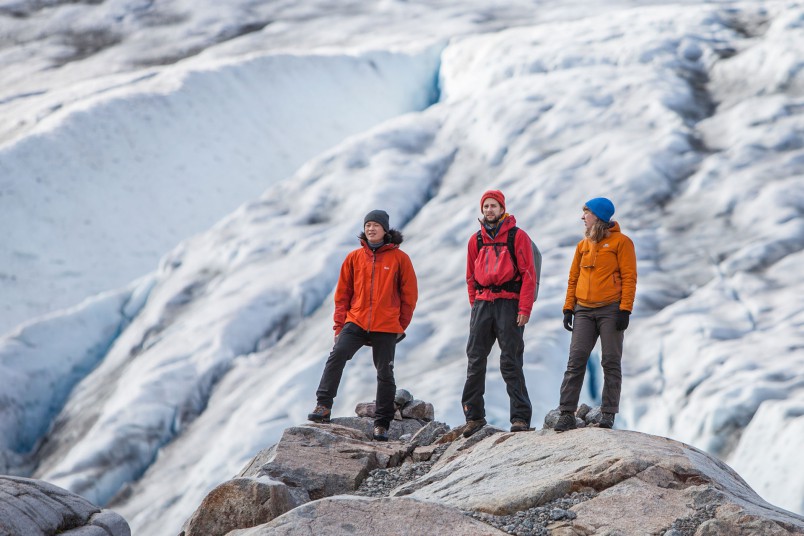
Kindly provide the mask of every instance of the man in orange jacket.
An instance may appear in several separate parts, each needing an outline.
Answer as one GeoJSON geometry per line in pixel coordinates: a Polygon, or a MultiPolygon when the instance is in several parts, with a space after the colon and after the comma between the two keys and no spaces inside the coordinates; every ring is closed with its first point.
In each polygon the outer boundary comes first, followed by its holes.
{"type": "Polygon", "coordinates": [[[364,217],[364,232],[359,236],[361,247],[349,253],[342,265],[334,299],[335,303],[334,320],[335,342],[325,366],[317,392],[317,405],[307,419],[314,422],[329,422],[333,403],[346,364],[363,345],[371,345],[377,375],[376,406],[373,438],[379,441],[388,441],[388,429],[395,413],[394,401],[396,390],[393,368],[396,343],[404,337],[404,333],[411,321],[418,297],[417,280],[410,258],[399,247],[403,240],[402,233],[389,227],[389,216],[384,210],[373,210],[364,217]]]}
{"type": "Polygon", "coordinates": [[[462,395],[462,404],[466,422],[462,435],[467,438],[486,425],[484,399],[487,358],[496,340],[501,350],[500,367],[510,401],[511,432],[529,430],[532,412],[523,370],[524,343],[523,338],[525,324],[529,321],[535,296],[536,272],[531,239],[525,231],[517,228],[514,216],[506,213],[504,194],[498,190],[489,190],[482,195],[480,205],[482,217],[479,234],[473,234],[468,241],[466,278],[469,301],[471,305],[470,332],[467,344],[467,377],[462,395]],[[508,237],[513,232],[514,259],[508,247],[508,237]]]}
{"type": "Polygon", "coordinates": [[[559,409],[561,414],[554,430],[561,432],[576,428],[575,416],[588,360],[599,337],[602,348],[601,363],[604,375],[600,427],[612,429],[619,404],[622,377],[621,363],[625,330],[628,326],[636,292],[637,270],[636,256],[633,242],[621,232],[619,224],[611,219],[615,210],[612,202],[606,198],[594,198],[585,203],[581,219],[586,229],[585,236],[577,245],[569,274],[565,303],[563,308],[565,329],[572,332],[567,368],[561,385],[559,409]]]}

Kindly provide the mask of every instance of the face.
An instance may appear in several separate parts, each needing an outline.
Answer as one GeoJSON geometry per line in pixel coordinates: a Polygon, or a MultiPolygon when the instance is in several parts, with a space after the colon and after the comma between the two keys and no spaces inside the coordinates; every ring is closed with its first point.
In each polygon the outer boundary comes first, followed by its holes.
{"type": "Polygon", "coordinates": [[[364,231],[369,241],[374,243],[382,241],[384,237],[385,232],[381,224],[373,221],[367,221],[364,226],[364,231]]]}
{"type": "Polygon", "coordinates": [[[490,198],[483,199],[482,210],[484,218],[488,223],[496,223],[503,214],[504,210],[497,200],[490,198]]]}
{"type": "Polygon", "coordinates": [[[594,224],[599,220],[588,208],[584,208],[583,213],[581,218],[584,223],[586,230],[591,229],[594,224]]]}

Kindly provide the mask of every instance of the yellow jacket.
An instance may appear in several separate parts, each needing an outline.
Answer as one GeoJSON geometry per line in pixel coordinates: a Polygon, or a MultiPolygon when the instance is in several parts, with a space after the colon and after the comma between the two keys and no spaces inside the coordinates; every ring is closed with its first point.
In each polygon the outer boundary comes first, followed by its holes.
{"type": "Polygon", "coordinates": [[[586,238],[578,243],[570,269],[565,303],[562,310],[573,310],[576,303],[586,307],[598,307],[619,301],[621,310],[632,311],[635,296],[637,273],[636,257],[633,242],[626,236],[620,232],[619,224],[615,222],[610,229],[610,236],[597,244],[586,238]]]}

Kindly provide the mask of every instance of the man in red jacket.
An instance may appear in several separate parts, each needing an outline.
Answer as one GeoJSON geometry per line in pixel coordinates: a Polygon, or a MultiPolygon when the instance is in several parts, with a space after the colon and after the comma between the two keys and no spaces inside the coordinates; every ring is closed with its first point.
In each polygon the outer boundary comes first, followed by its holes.
{"type": "Polygon", "coordinates": [[[467,423],[462,434],[467,438],[486,425],[484,399],[487,358],[496,340],[501,348],[500,367],[510,401],[511,432],[529,430],[532,411],[523,371],[524,344],[523,339],[524,327],[529,320],[534,300],[536,273],[531,239],[523,230],[517,229],[515,217],[505,212],[505,197],[500,190],[489,190],[483,194],[480,205],[482,216],[479,235],[473,234],[468,244],[466,279],[471,310],[469,339],[467,345],[468,364],[466,381],[462,397],[463,410],[467,423]],[[508,246],[509,233],[515,233],[513,242],[515,258],[512,259],[508,246]]]}
{"type": "Polygon", "coordinates": [[[417,280],[410,258],[399,247],[403,240],[402,233],[389,227],[389,216],[384,210],[373,210],[364,217],[364,232],[360,234],[361,247],[349,253],[342,265],[334,299],[335,303],[334,320],[335,342],[325,366],[317,392],[317,405],[307,419],[314,422],[329,422],[334,401],[346,362],[364,345],[372,346],[374,364],[377,371],[376,410],[373,438],[379,441],[387,441],[389,427],[395,413],[394,401],[396,390],[393,368],[396,343],[404,337],[404,332],[411,321],[418,297],[417,280]]]}

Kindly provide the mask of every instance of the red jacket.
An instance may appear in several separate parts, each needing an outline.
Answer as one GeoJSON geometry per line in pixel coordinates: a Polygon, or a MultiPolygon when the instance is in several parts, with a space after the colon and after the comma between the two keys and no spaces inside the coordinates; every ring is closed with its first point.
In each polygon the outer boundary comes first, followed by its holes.
{"type": "Polygon", "coordinates": [[[385,244],[375,252],[361,239],[362,247],[349,253],[342,265],[335,295],[334,330],[338,335],[346,322],[353,322],[366,331],[397,333],[403,333],[411,321],[418,297],[417,280],[410,258],[398,247],[402,239],[400,234],[392,229],[392,243],[385,244]]]}
{"type": "Polygon", "coordinates": [[[476,234],[471,235],[468,245],[466,279],[470,305],[476,300],[492,301],[501,298],[518,300],[518,313],[530,317],[533,305],[536,277],[531,238],[520,228],[516,235],[514,245],[519,273],[522,280],[521,290],[518,294],[506,291],[494,292],[486,288],[477,291],[476,283],[484,287],[492,285],[500,285],[512,279],[516,273],[506,244],[509,230],[516,225],[516,219],[511,215],[506,214],[499,225],[499,229],[494,239],[489,236],[484,226],[480,224],[483,243],[498,243],[500,246],[484,246],[478,251],[476,234]]]}
{"type": "Polygon", "coordinates": [[[578,243],[570,269],[566,297],[563,310],[573,310],[576,303],[586,307],[597,307],[620,301],[619,310],[632,311],[635,295],[637,276],[637,267],[634,243],[620,231],[619,223],[615,223],[610,229],[610,236],[596,244],[586,237],[578,243]]]}

